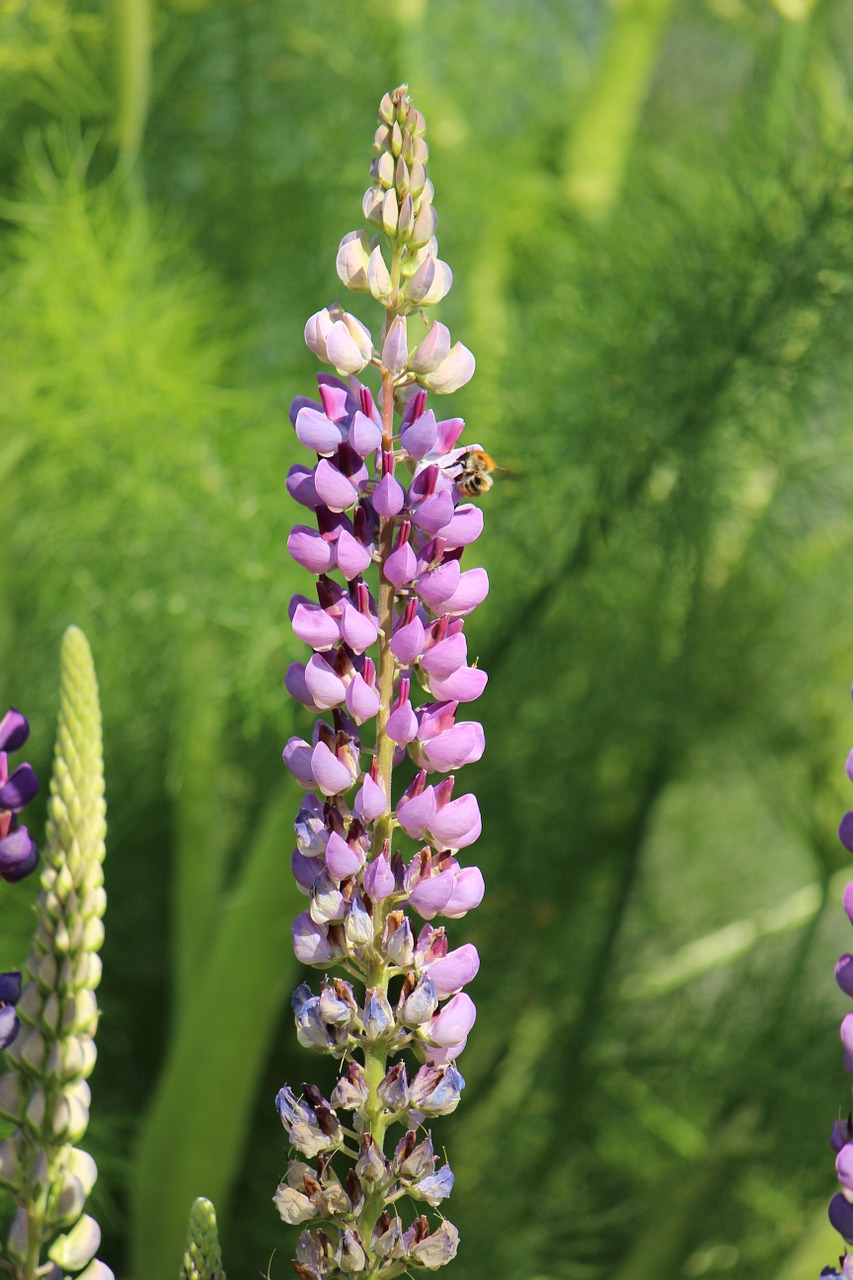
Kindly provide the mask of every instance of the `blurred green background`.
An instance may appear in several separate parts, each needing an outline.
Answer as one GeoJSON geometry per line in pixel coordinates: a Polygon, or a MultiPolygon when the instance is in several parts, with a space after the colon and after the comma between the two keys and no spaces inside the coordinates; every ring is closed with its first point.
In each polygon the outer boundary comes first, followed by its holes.
{"type": "MultiPolygon", "coordinates": [[[[481,798],[486,901],[450,935],[480,947],[479,1021],[461,1064],[468,1086],[458,1113],[435,1126],[458,1177],[449,1211],[463,1238],[454,1274],[473,1280],[744,1280],[759,1275],[808,1280],[840,1250],[824,1219],[834,1180],[827,1131],[850,1100],[835,1029],[844,1008],[831,968],[850,935],[838,902],[845,858],[834,832],[846,802],[853,640],[853,4],[848,0],[396,0],[115,0],[0,0],[0,704],[22,707],[33,722],[28,756],[47,782],[56,704],[59,637],[71,621],[87,630],[99,669],[106,733],[109,911],[92,1129],[103,1259],[134,1280],[174,1277],[191,1197],[217,1200],[228,1274],[287,1276],[295,1238],[270,1203],[286,1154],[272,1099],[283,1082],[331,1081],[331,1066],[297,1047],[287,1000],[301,976],[289,949],[291,820],[298,800],[279,761],[282,743],[308,723],[285,699],[281,676],[300,651],[287,622],[287,601],[307,580],[287,557],[286,469],[300,454],[286,415],[292,395],[311,392],[316,365],[300,339],[306,316],[342,293],[333,265],[339,237],[359,226],[379,97],[404,80],[427,119],[441,250],[457,281],[439,316],[478,356],[478,377],[445,406],[510,472],[483,501],[488,529],[475,550],[492,577],[492,595],[471,621],[469,648],[491,675],[482,710],[489,750],[464,779],[481,798]]],[[[34,884],[0,895],[0,968],[24,958],[34,884]]],[[[352,310],[375,325],[373,303],[356,298],[352,310]]]]}

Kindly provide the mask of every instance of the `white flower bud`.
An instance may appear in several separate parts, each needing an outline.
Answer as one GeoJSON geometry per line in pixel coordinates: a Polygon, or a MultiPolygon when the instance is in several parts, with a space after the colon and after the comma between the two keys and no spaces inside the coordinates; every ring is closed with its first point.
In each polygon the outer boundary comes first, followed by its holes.
{"type": "Polygon", "coordinates": [[[439,394],[451,393],[467,383],[473,375],[475,368],[475,360],[473,355],[461,342],[457,342],[443,361],[432,371],[420,376],[419,381],[425,387],[439,394]]]}
{"type": "Polygon", "coordinates": [[[387,150],[375,159],[371,167],[372,174],[377,180],[380,186],[386,191],[394,186],[395,168],[394,160],[387,150]]]}
{"type": "Polygon", "coordinates": [[[326,340],[328,361],[342,374],[359,373],[369,362],[372,355],[372,341],[369,331],[354,317],[344,312],[342,318],[334,322],[326,340]]]}
{"type": "Polygon", "coordinates": [[[323,308],[308,319],[304,329],[304,340],[311,351],[323,362],[328,362],[328,354],[326,344],[326,340],[334,322],[327,308],[323,308]]]}
{"type": "Polygon", "coordinates": [[[380,186],[372,186],[365,192],[362,203],[362,210],[367,221],[374,226],[381,226],[381,215],[384,192],[380,186]]]}
{"type": "Polygon", "coordinates": [[[435,234],[437,223],[437,215],[431,204],[421,203],[419,211],[415,220],[412,232],[412,242],[416,245],[426,244],[435,234]]]}
{"type": "Polygon", "coordinates": [[[392,292],[392,283],[390,274],[382,256],[381,248],[377,245],[371,254],[368,269],[369,288],[373,297],[383,303],[390,299],[392,292]]]}
{"type": "Polygon", "coordinates": [[[101,1232],[97,1223],[90,1215],[83,1215],[71,1230],[56,1240],[48,1251],[48,1258],[65,1271],[77,1272],[92,1259],[100,1244],[101,1232]]]}
{"type": "Polygon", "coordinates": [[[369,290],[368,277],[368,267],[371,249],[366,228],[348,233],[341,239],[336,261],[337,274],[346,287],[355,292],[364,292],[369,290]]]}
{"type": "Polygon", "coordinates": [[[447,264],[430,253],[428,253],[406,287],[406,295],[409,301],[419,306],[435,305],[448,293],[452,285],[452,272],[447,264]]]}
{"type": "Polygon", "coordinates": [[[450,331],[446,326],[436,321],[430,327],[428,333],[413,353],[408,366],[415,372],[421,374],[433,372],[446,359],[450,350],[450,331]]]}
{"type": "Polygon", "coordinates": [[[382,221],[383,229],[388,236],[393,236],[397,233],[398,216],[397,193],[392,189],[386,193],[383,203],[382,214],[382,221]]]}

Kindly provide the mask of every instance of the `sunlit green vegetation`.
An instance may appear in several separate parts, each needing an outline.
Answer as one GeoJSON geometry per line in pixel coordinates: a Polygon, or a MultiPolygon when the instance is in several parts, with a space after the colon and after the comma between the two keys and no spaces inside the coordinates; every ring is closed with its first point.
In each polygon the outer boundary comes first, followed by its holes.
{"type": "MultiPolygon", "coordinates": [[[[55,718],[58,642],[69,621],[87,630],[98,667],[105,723],[109,909],[91,1148],[101,1171],[93,1208],[106,1233],[101,1257],[133,1280],[173,1277],[191,1198],[216,1198],[228,1274],[287,1276],[295,1234],[280,1224],[271,1199],[286,1156],[272,1097],[282,1082],[316,1078],[318,1062],[295,1044],[288,998],[300,976],[288,944],[292,794],[279,755],[295,720],[281,677],[300,649],[286,622],[289,595],[306,584],[286,553],[286,469],[299,453],[286,413],[293,394],[309,392],[316,365],[300,341],[305,317],[340,294],[333,263],[339,237],[358,225],[380,95],[404,79],[427,118],[442,249],[457,282],[441,316],[478,357],[479,375],[452,402],[508,473],[484,501],[488,527],[477,549],[494,585],[470,629],[469,647],[489,673],[486,758],[470,772],[486,819],[480,858],[489,888],[483,907],[456,932],[480,947],[479,1019],[461,1066],[468,1083],[460,1111],[436,1129],[458,1176],[450,1212],[463,1237],[455,1273],[473,1280],[746,1280],[760,1274],[807,1280],[839,1251],[823,1220],[833,1181],[828,1126],[850,1100],[835,1029],[842,1010],[831,967],[850,936],[838,903],[845,857],[833,833],[845,804],[853,649],[853,7],[849,0],[626,0],[609,8],[592,0],[402,0],[394,6],[338,0],[122,0],[0,1],[0,579],[0,708],[16,704],[31,718],[30,760],[46,778],[55,718]]],[[[29,888],[0,896],[0,962],[11,967],[26,949],[29,888]]]]}

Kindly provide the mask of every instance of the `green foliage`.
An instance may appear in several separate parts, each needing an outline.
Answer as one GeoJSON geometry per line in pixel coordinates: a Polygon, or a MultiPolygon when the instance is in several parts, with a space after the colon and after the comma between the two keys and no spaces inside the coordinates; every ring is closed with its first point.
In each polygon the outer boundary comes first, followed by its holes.
{"type": "MultiPolygon", "coordinates": [[[[606,8],[588,3],[354,6],[342,0],[216,0],[159,8],[153,34],[152,105],[138,174],[107,179],[109,144],[46,121],[81,117],[33,91],[42,72],[22,54],[0,144],[0,171],[18,176],[0,261],[0,468],[4,490],[0,632],[6,693],[38,726],[51,712],[54,638],[74,616],[97,643],[107,734],[113,849],[98,1100],[120,1133],[137,1137],[139,1158],[120,1176],[107,1260],[125,1269],[121,1222],[134,1220],[133,1273],[156,1280],[174,1274],[186,1204],[199,1191],[216,1196],[232,1273],[291,1247],[269,1201],[285,1160],[271,1102],[278,1084],[305,1074],[285,1003],[296,977],[287,941],[291,796],[282,794],[278,754],[291,729],[280,676],[299,650],[287,628],[287,598],[306,583],[287,561],[284,473],[297,454],[285,413],[291,394],[309,392],[314,367],[300,346],[304,317],[335,297],[334,247],[355,221],[380,93],[405,78],[428,121],[444,252],[459,282],[444,318],[477,355],[481,373],[451,408],[509,471],[489,497],[482,555],[494,585],[468,642],[491,676],[485,711],[489,750],[472,783],[482,801],[488,898],[471,925],[484,962],[474,993],[481,1015],[464,1058],[465,1104],[449,1123],[464,1266],[471,1274],[595,1280],[620,1268],[631,1280],[776,1274],[790,1257],[792,1280],[833,1259],[823,1240],[808,1246],[833,1180],[823,1134],[844,1097],[830,965],[845,941],[832,877],[842,864],[833,833],[842,806],[853,613],[845,590],[852,546],[850,20],[848,0],[824,0],[807,22],[787,23],[770,4],[674,6],[647,72],[632,133],[621,116],[615,202],[607,220],[590,227],[566,198],[571,158],[607,58],[606,8]]],[[[0,905],[4,949],[17,934],[21,894],[0,905]]],[[[104,80],[94,45],[86,64],[104,80]]]]}

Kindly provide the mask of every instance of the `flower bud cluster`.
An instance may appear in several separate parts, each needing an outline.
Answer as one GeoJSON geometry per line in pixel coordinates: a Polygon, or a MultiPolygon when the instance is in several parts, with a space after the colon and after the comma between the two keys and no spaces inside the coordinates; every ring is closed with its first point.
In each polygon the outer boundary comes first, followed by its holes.
{"type": "Polygon", "coordinates": [[[369,226],[345,234],[338,251],[336,269],[343,284],[353,292],[369,293],[386,309],[387,317],[379,349],[374,347],[367,327],[336,303],[312,316],[305,326],[305,342],[321,361],[331,364],[341,375],[358,374],[371,363],[391,372],[395,390],[404,392],[418,384],[437,393],[450,393],[469,381],[474,371],[474,356],[460,341],[452,345],[448,328],[438,322],[428,323],[427,333],[411,352],[406,317],[440,302],[450,290],[453,277],[449,266],[438,257],[433,185],[427,175],[428,148],[423,115],[413,107],[405,85],[382,98],[375,141],[376,155],[370,168],[372,183],[363,198],[363,212],[369,226]]]}
{"type": "Polygon", "coordinates": [[[48,1257],[60,1274],[85,1270],[86,1280],[106,1280],[113,1272],[93,1258],[101,1239],[98,1224],[82,1210],[98,1174],[93,1158],[75,1146],[86,1133],[91,1095],[87,1080],[95,1064],[98,1011],[95,994],[101,975],[102,918],[106,902],[103,880],[105,818],[99,711],[91,655],[82,633],[71,627],[63,640],[62,695],[35,935],[17,1008],[22,1030],[6,1055],[9,1068],[0,1079],[0,1115],[16,1127],[12,1135],[0,1143],[0,1184],[11,1191],[19,1206],[6,1245],[14,1276],[22,1275],[49,1240],[48,1257]]]}
{"type": "MultiPolygon", "coordinates": [[[[35,797],[39,788],[38,778],[28,763],[21,763],[10,776],[7,755],[20,749],[29,737],[29,726],[25,716],[11,707],[0,721],[0,877],[11,884],[20,880],[35,870],[39,857],[38,849],[27,828],[19,824],[19,816],[26,804],[35,797]]],[[[20,971],[0,972],[0,1049],[7,1049],[17,1036],[20,1024],[16,1009],[23,988],[20,971]]]]}
{"type": "MultiPolygon", "coordinates": [[[[341,1061],[341,1073],[328,1099],[313,1084],[281,1089],[275,1101],[293,1153],[274,1200],[285,1222],[305,1225],[294,1265],[302,1280],[345,1275],[395,1276],[413,1267],[436,1269],[455,1256],[456,1227],[421,1212],[407,1223],[397,1209],[404,1196],[433,1210],[449,1195],[454,1178],[448,1165],[438,1166],[426,1123],[456,1109],[464,1083],[456,1065],[475,1019],[475,1005],[464,989],[480,968],[474,945],[451,946],[443,923],[463,918],[484,897],[483,873],[461,857],[481,833],[477,798],[457,788],[457,771],[484,753],[483,729],[465,713],[486,687],[486,673],[468,658],[464,621],[489,591],[483,568],[462,569],[462,555],[484,527],[481,509],[465,500],[468,457],[482,446],[460,444],[462,419],[437,420],[423,389],[397,394],[414,376],[402,311],[420,271],[398,269],[395,295],[375,294],[388,305],[383,341],[371,360],[382,375],[379,397],[357,379],[318,375],[319,400],[297,397],[290,412],[296,437],[315,457],[290,469],[286,488],[307,513],[287,539],[291,556],[315,578],[315,594],[296,594],[290,604],[291,627],[312,653],[289,667],[285,681],[288,692],[317,718],[309,738],[291,737],[282,756],[306,795],[295,821],[294,878],[309,901],[292,926],[294,949],[301,962],[324,971],[318,990],[302,983],[292,1000],[301,1045],[341,1061]],[[386,1151],[386,1131],[402,1125],[403,1135],[386,1151]],[[347,976],[329,976],[334,964],[347,976]]],[[[364,200],[369,222],[382,228],[400,262],[433,252],[432,189],[426,178],[423,121],[402,89],[383,99],[372,190],[364,200]]],[[[362,338],[343,312],[309,320],[309,330],[335,367],[362,338]]],[[[368,289],[378,270],[365,233],[356,233],[341,246],[348,276],[368,289]],[[363,277],[356,272],[356,244],[361,246],[363,277]]],[[[445,269],[435,259],[432,279],[445,269]]]]}

